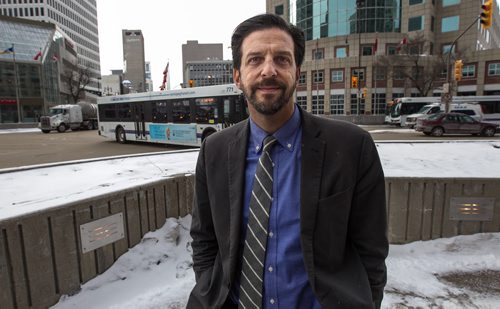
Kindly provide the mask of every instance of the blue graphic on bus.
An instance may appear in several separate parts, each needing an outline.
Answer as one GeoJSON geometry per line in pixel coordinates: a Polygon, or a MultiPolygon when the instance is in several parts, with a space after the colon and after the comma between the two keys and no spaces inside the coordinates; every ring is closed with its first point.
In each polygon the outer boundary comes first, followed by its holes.
{"type": "Polygon", "coordinates": [[[150,124],[149,126],[150,136],[151,140],[156,140],[177,142],[188,143],[197,143],[196,132],[196,125],[186,124],[150,124]]]}

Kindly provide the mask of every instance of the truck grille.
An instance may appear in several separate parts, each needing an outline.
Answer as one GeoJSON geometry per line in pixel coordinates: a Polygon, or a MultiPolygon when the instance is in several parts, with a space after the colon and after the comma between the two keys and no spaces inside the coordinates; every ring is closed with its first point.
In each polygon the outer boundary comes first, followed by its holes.
{"type": "Polygon", "coordinates": [[[42,127],[50,127],[50,117],[46,116],[44,116],[40,117],[41,128],[42,127]]]}

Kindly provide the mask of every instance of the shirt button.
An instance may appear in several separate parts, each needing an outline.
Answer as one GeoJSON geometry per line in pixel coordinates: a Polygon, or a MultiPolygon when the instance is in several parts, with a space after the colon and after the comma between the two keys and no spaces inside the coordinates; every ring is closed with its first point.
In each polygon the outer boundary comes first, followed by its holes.
{"type": "Polygon", "coordinates": [[[289,143],[288,145],[287,143],[287,147],[290,149],[292,146],[293,145],[289,143]]]}
{"type": "Polygon", "coordinates": [[[269,237],[271,237],[271,239],[274,235],[274,233],[273,232],[269,232],[269,237]]]}
{"type": "Polygon", "coordinates": [[[271,265],[268,269],[269,272],[273,272],[273,268],[271,265]]]}
{"type": "Polygon", "coordinates": [[[272,304],[276,303],[275,302],[275,301],[272,297],[270,300],[271,305],[272,304]]]}

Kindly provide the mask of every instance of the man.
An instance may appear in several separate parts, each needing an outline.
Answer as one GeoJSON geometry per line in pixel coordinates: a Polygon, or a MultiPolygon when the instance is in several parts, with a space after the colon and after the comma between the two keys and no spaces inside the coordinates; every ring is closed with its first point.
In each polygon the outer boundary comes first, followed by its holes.
{"type": "Polygon", "coordinates": [[[375,146],[368,133],[349,123],[312,116],[294,104],[294,93],[304,55],[304,39],[302,31],[277,16],[264,14],[246,20],[235,29],[232,39],[235,84],[243,91],[248,101],[249,119],[208,137],[201,147],[196,169],[195,196],[191,233],[196,284],[189,298],[187,308],[372,308],[380,306],[386,281],[385,259],[387,252],[384,176],[375,146]],[[268,217],[262,220],[261,213],[268,217]]]}

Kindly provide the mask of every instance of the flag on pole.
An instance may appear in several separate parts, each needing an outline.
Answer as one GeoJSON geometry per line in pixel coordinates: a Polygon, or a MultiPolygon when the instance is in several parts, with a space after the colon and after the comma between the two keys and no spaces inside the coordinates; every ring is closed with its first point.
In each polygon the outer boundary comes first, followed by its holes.
{"type": "Polygon", "coordinates": [[[41,49],[40,52],[39,50],[35,56],[34,56],[33,60],[37,61],[38,60],[41,58],[42,54],[41,49]]]}
{"type": "Polygon", "coordinates": [[[54,54],[52,58],[52,61],[57,62],[59,59],[58,55],[56,54],[54,54]]]}
{"type": "Polygon", "coordinates": [[[167,62],[167,65],[164,71],[163,72],[163,79],[162,83],[160,87],[160,90],[165,90],[167,81],[169,65],[169,62],[167,62]]]}
{"type": "Polygon", "coordinates": [[[373,47],[373,54],[376,54],[378,46],[378,38],[375,38],[375,41],[373,47]]]}
{"type": "Polygon", "coordinates": [[[0,52],[0,54],[7,54],[14,53],[14,46],[11,47],[6,49],[0,52]]]}
{"type": "Polygon", "coordinates": [[[405,36],[400,42],[397,48],[397,52],[399,52],[401,50],[402,46],[407,44],[407,39],[405,36]]]}

